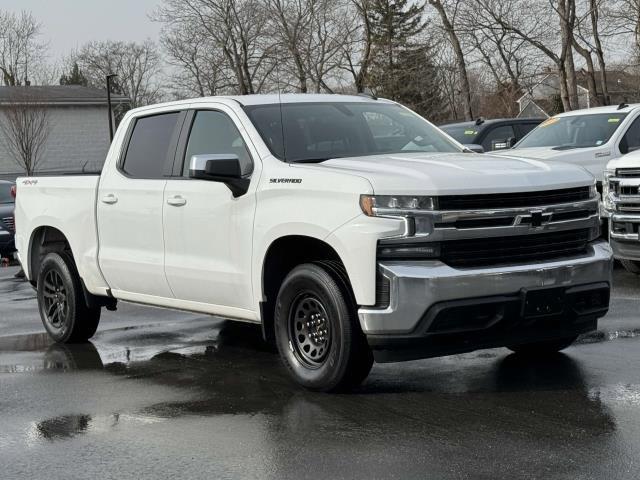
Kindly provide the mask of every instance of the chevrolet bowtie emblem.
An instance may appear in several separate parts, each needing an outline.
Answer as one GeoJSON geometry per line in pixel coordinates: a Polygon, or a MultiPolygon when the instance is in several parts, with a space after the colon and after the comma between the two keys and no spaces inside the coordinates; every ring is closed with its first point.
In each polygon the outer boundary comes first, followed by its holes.
{"type": "Polygon", "coordinates": [[[550,213],[546,213],[541,210],[531,210],[529,215],[518,215],[516,218],[515,225],[527,224],[534,228],[538,228],[545,224],[550,222],[552,214],[550,213]]]}

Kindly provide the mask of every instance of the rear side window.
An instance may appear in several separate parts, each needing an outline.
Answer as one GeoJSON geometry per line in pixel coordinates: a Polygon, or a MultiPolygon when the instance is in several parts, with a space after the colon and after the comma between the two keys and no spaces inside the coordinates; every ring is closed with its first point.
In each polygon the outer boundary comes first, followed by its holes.
{"type": "MultiPolygon", "coordinates": [[[[173,137],[180,114],[178,111],[170,113],[138,118],[133,129],[124,160],[122,168],[125,173],[133,177],[150,179],[163,178],[163,173],[170,147],[173,143],[173,137]]],[[[172,157],[174,152],[170,152],[172,157]]]]}

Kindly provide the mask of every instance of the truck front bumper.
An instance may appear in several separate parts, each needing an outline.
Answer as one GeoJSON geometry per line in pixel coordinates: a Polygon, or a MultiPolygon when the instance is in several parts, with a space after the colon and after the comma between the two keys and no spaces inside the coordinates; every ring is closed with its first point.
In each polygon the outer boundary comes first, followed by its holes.
{"type": "Polygon", "coordinates": [[[359,311],[360,322],[377,361],[392,361],[446,355],[479,349],[533,342],[547,339],[567,337],[595,329],[599,318],[608,311],[613,259],[612,250],[605,241],[592,242],[586,255],[564,260],[543,263],[485,268],[456,269],[438,261],[410,262],[385,262],[379,264],[380,273],[388,280],[390,289],[389,305],[385,308],[362,307],[359,311]]]}
{"type": "Polygon", "coordinates": [[[636,215],[618,214],[613,214],[610,219],[610,242],[615,258],[634,260],[640,260],[640,216],[636,215]]]}

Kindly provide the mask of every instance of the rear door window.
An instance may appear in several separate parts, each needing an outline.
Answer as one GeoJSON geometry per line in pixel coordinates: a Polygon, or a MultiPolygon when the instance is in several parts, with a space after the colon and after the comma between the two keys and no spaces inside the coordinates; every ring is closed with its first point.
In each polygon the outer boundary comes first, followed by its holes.
{"type": "Polygon", "coordinates": [[[145,117],[136,119],[121,169],[128,175],[134,178],[149,179],[156,179],[163,178],[167,161],[172,161],[175,153],[175,149],[170,148],[176,141],[178,121],[180,117],[180,111],[145,117]]]}

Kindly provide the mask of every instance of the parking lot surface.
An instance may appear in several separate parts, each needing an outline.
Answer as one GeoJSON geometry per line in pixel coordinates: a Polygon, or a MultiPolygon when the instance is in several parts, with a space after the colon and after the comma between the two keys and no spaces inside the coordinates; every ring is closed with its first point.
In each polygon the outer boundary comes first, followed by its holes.
{"type": "Polygon", "coordinates": [[[640,474],[640,279],[617,269],[610,313],[600,321],[600,330],[585,337],[564,352],[545,359],[520,358],[504,348],[434,359],[374,366],[369,379],[354,393],[337,395],[308,393],[290,382],[276,356],[261,343],[259,327],[228,322],[216,318],[120,303],[118,312],[105,312],[98,333],[89,344],[66,346],[52,344],[42,330],[32,287],[13,278],[15,268],[0,269],[0,478],[271,478],[276,479],[331,478],[481,478],[638,479],[640,474]]]}

